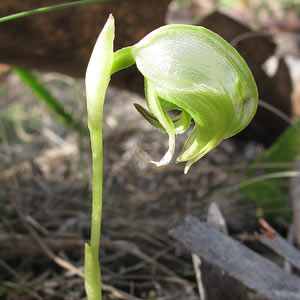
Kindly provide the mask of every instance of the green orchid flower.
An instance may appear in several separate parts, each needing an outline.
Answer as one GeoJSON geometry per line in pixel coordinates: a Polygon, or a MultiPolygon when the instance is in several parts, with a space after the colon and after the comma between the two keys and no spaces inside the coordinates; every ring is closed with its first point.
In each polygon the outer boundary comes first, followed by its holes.
{"type": "Polygon", "coordinates": [[[192,119],[194,123],[194,127],[176,161],[177,162],[187,162],[184,172],[188,172],[190,166],[219,144],[222,140],[230,137],[239,132],[247,126],[256,112],[258,100],[258,93],[253,76],[246,63],[236,50],[222,38],[206,28],[188,25],[166,25],[152,32],[135,45],[130,47],[124,48],[114,53],[112,73],[136,63],[137,67],[145,79],[145,93],[149,111],[138,105],[136,107],[143,117],[156,128],[167,133],[169,137],[169,149],[159,162],[154,162],[158,167],[169,163],[173,156],[175,148],[175,135],[188,129],[192,119]],[[173,118],[168,114],[168,110],[177,110],[181,112],[179,116],[173,118]]]}
{"type": "Polygon", "coordinates": [[[90,131],[93,166],[93,199],[92,212],[91,243],[85,245],[85,284],[88,300],[102,300],[101,275],[99,263],[99,253],[101,226],[102,202],[103,164],[102,134],[103,108],[107,88],[112,74],[135,63],[145,79],[145,93],[149,111],[138,104],[134,105],[144,118],[157,129],[167,133],[169,137],[169,149],[159,162],[153,162],[158,166],[167,165],[171,160],[175,150],[175,135],[185,132],[190,126],[193,119],[194,127],[177,159],[177,162],[186,162],[185,173],[187,173],[190,166],[219,144],[223,140],[241,131],[252,119],[257,108],[258,98],[257,89],[252,75],[247,65],[238,52],[219,36],[205,28],[186,25],[171,25],[162,27],[152,32],[135,45],[125,48],[113,53],[114,29],[114,18],[110,16],[99,36],[90,59],[86,74],[86,86],[88,121],[88,126],[90,131]],[[180,113],[174,117],[169,114],[170,110],[176,110],[180,113]]]}

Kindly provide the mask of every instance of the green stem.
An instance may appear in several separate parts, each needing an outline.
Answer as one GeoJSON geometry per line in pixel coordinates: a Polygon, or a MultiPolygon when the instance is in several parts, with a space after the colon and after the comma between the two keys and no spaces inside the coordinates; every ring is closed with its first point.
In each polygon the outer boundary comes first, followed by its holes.
{"type": "Polygon", "coordinates": [[[101,273],[99,261],[99,254],[101,230],[102,208],[102,201],[103,179],[103,149],[102,126],[102,119],[100,128],[94,129],[90,129],[90,133],[92,152],[93,177],[92,182],[93,189],[92,204],[91,238],[90,247],[86,245],[86,248],[90,249],[86,250],[86,279],[91,286],[90,290],[91,292],[87,294],[89,300],[102,300],[101,273]]]}
{"type": "Polygon", "coordinates": [[[103,149],[102,126],[102,121],[103,111],[101,108],[99,124],[96,128],[89,126],[90,130],[90,134],[92,153],[93,176],[92,181],[92,209],[91,232],[91,238],[90,245],[86,244],[85,247],[85,283],[88,300],[102,300],[101,283],[101,271],[99,261],[99,254],[101,230],[102,208],[103,173],[103,149]]]}
{"type": "Polygon", "coordinates": [[[85,247],[85,283],[88,300],[102,300],[101,276],[101,272],[99,260],[99,255],[101,231],[103,192],[103,136],[102,132],[103,122],[103,107],[104,101],[99,101],[97,107],[97,123],[93,122],[92,114],[89,114],[88,125],[90,133],[92,156],[92,209],[91,232],[91,236],[90,245],[86,244],[85,247]]]}
{"type": "Polygon", "coordinates": [[[129,47],[126,47],[121,49],[117,51],[113,54],[113,62],[111,70],[111,74],[113,74],[121,70],[129,67],[135,64],[135,60],[132,54],[133,45],[129,47]]]}
{"type": "Polygon", "coordinates": [[[86,4],[91,3],[108,1],[110,0],[82,0],[80,1],[70,2],[41,8],[34,9],[29,11],[26,11],[7,16],[0,18],[0,23],[28,16],[35,14],[47,12],[53,10],[59,9],[72,7],[74,6],[86,4]]]}
{"type": "Polygon", "coordinates": [[[103,152],[102,131],[101,129],[91,131],[90,136],[91,134],[91,144],[93,156],[92,160],[93,168],[93,178],[92,182],[93,186],[92,214],[91,235],[91,247],[94,258],[98,259],[99,255],[99,251],[101,230],[102,203],[102,193],[103,185],[102,181],[103,175],[103,152]]]}

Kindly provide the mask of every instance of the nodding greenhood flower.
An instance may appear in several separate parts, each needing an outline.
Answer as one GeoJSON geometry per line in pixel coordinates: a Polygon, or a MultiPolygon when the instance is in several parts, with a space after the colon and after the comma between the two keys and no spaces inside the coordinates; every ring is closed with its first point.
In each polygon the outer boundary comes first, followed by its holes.
{"type": "Polygon", "coordinates": [[[135,106],[143,117],[156,128],[167,133],[169,137],[169,150],[159,162],[153,162],[158,166],[167,165],[172,158],[175,148],[175,135],[188,130],[192,119],[195,125],[182,150],[178,157],[176,162],[187,162],[184,173],[187,173],[190,166],[219,144],[224,139],[231,137],[246,127],[253,117],[257,109],[258,95],[254,79],[246,63],[236,50],[218,35],[209,30],[202,27],[187,25],[167,25],[153,31],[134,46],[124,48],[114,53],[112,73],[136,63],[137,67],[145,79],[145,95],[150,112],[139,105],[135,106]],[[169,110],[177,110],[181,113],[174,118],[169,115],[169,110]]]}
{"type": "Polygon", "coordinates": [[[99,36],[90,59],[86,74],[86,85],[88,120],[91,140],[93,164],[93,199],[92,212],[91,243],[85,245],[85,285],[88,299],[101,300],[101,274],[98,261],[101,229],[103,167],[102,152],[102,130],[103,108],[106,90],[112,74],[135,63],[145,79],[145,92],[149,111],[136,104],[137,109],[150,124],[169,135],[169,150],[159,162],[153,162],[158,166],[167,164],[171,161],[175,148],[175,135],[185,132],[190,126],[192,119],[195,125],[182,150],[176,162],[186,162],[185,173],[187,173],[190,166],[225,139],[241,131],[252,119],[257,108],[258,96],[254,79],[247,65],[235,49],[216,34],[204,28],[186,25],[171,25],[162,27],[152,32],[135,45],[125,48],[113,53],[114,29],[114,18],[110,16],[99,36]],[[176,110],[180,113],[176,117],[170,115],[169,110],[176,110]]]}

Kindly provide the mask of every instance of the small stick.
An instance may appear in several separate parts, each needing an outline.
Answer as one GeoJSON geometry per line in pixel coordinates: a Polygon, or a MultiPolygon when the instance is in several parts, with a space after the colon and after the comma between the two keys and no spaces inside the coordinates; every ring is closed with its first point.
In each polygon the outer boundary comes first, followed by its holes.
{"type": "Polygon", "coordinates": [[[198,289],[199,293],[199,296],[200,300],[204,300],[206,299],[205,294],[204,284],[203,284],[201,272],[200,265],[201,267],[201,260],[199,256],[197,254],[193,253],[192,252],[192,256],[193,266],[195,271],[197,284],[198,289]]]}
{"type": "MultiPolygon", "coordinates": [[[[290,225],[289,227],[288,234],[286,238],[287,242],[291,245],[293,246],[294,236],[294,232],[293,225],[290,225]]],[[[292,266],[290,262],[286,259],[284,261],[284,270],[289,273],[292,273],[292,266]]]]}
{"type": "Polygon", "coordinates": [[[34,229],[28,222],[24,216],[22,212],[15,201],[13,199],[12,202],[14,206],[18,216],[21,221],[26,229],[35,241],[47,256],[57,264],[65,269],[69,270],[77,275],[83,279],[84,275],[82,271],[70,263],[66,261],[55,255],[55,253],[51,251],[48,247],[42,240],[34,229]]]}
{"type": "MultiPolygon", "coordinates": [[[[46,255],[58,265],[63,268],[70,271],[75,274],[79,276],[80,278],[84,278],[84,274],[80,269],[68,262],[59,257],[53,253],[40,237],[30,224],[28,222],[24,216],[22,212],[17,205],[18,204],[14,201],[13,200],[13,204],[20,219],[24,226],[32,237],[40,247],[46,255]]],[[[103,283],[102,286],[103,290],[110,292],[111,294],[120,299],[125,300],[142,300],[140,299],[135,297],[125,292],[119,290],[109,285],[103,283]]]]}
{"type": "MultiPolygon", "coordinates": [[[[299,177],[294,177],[296,178],[291,178],[290,187],[291,198],[293,217],[293,224],[295,236],[298,248],[300,248],[300,182],[299,177]]],[[[293,171],[300,171],[299,163],[300,161],[300,157],[298,157],[293,169],[293,171]]]]}

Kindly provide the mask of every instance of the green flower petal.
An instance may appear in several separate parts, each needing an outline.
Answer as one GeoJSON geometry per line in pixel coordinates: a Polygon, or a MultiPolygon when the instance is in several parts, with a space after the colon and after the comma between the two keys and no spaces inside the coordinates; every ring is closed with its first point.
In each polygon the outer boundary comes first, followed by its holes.
{"type": "Polygon", "coordinates": [[[174,151],[175,143],[174,134],[186,131],[192,118],[195,126],[176,162],[187,162],[185,173],[191,165],[216,146],[224,139],[231,137],[246,127],[252,119],[256,111],[258,102],[258,93],[253,76],[246,63],[236,50],[222,38],[213,32],[202,27],[187,25],[168,25],[157,29],[149,34],[138,43],[124,50],[117,51],[114,56],[114,61],[127,62],[114,65],[112,69],[117,70],[130,65],[134,59],[138,68],[145,78],[146,86],[146,95],[151,114],[139,109],[143,116],[155,127],[169,133],[169,150],[165,156],[157,165],[161,165],[170,161],[174,151]],[[167,113],[167,109],[176,109],[182,111],[181,115],[172,119],[167,113]]]}
{"type": "Polygon", "coordinates": [[[158,96],[156,89],[152,82],[145,80],[145,88],[146,98],[149,108],[152,113],[162,126],[165,130],[169,136],[169,148],[163,157],[159,162],[151,161],[153,163],[157,166],[161,166],[166,165],[170,162],[173,156],[175,149],[175,131],[173,122],[169,115],[162,109],[158,96]]]}
{"type": "MultiPolygon", "coordinates": [[[[191,122],[191,116],[183,111],[179,115],[171,118],[173,122],[174,126],[175,134],[181,134],[185,132],[189,127],[191,122]]],[[[156,118],[153,114],[140,105],[136,103],[134,105],[137,111],[154,127],[159,130],[166,133],[165,129],[156,118]]]]}
{"type": "Polygon", "coordinates": [[[164,128],[153,114],[147,110],[142,106],[136,103],[134,105],[136,109],[151,125],[157,129],[163,132],[166,132],[164,128]]]}
{"type": "Polygon", "coordinates": [[[172,118],[172,119],[174,126],[175,130],[175,134],[181,134],[185,132],[190,126],[191,120],[191,116],[187,113],[184,111],[183,111],[176,117],[172,118]]]}

